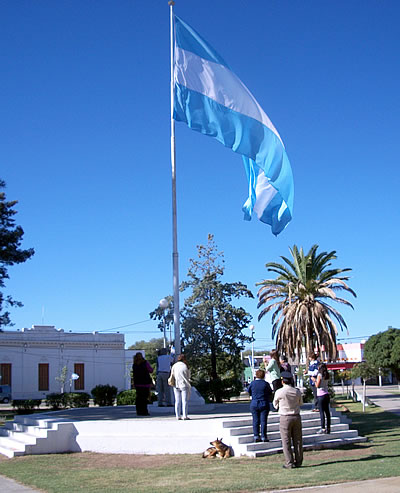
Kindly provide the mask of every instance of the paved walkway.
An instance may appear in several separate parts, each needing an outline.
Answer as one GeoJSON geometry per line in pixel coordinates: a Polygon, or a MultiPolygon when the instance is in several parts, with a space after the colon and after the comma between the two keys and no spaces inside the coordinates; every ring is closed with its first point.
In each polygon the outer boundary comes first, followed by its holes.
{"type": "MultiPolygon", "coordinates": [[[[389,493],[400,493],[400,477],[384,478],[316,487],[266,491],[262,493],[300,492],[305,493],[337,493],[338,489],[346,493],[389,493]]],[[[375,404],[390,412],[400,415],[400,392],[398,386],[367,386],[367,397],[375,404]]],[[[107,409],[94,407],[87,409],[75,409],[58,412],[62,415],[68,413],[69,418],[74,414],[74,419],[81,420],[111,419],[115,420],[133,418],[132,413],[117,407],[111,407],[107,409]]],[[[196,419],[203,419],[205,414],[210,419],[235,414],[248,414],[248,403],[238,403],[228,404],[218,404],[206,410],[199,408],[190,414],[196,419]]],[[[34,493],[40,491],[22,485],[1,475],[0,478],[0,491],[6,493],[34,493]]],[[[151,412],[154,417],[164,416],[173,418],[173,408],[160,408],[151,406],[151,412]]],[[[362,386],[355,389],[362,394],[362,386]]]]}
{"type": "Polygon", "coordinates": [[[12,480],[0,475],[0,491],[3,493],[36,493],[41,490],[36,490],[20,484],[13,480],[12,480]]]}
{"type": "Polygon", "coordinates": [[[341,493],[400,493],[400,477],[394,477],[392,478],[384,478],[354,482],[344,483],[326,486],[320,486],[308,488],[303,488],[279,490],[272,490],[264,493],[282,493],[287,492],[294,493],[298,492],[305,493],[338,493],[339,489],[341,493]]]}
{"type": "MultiPolygon", "coordinates": [[[[383,387],[375,386],[370,386],[366,385],[366,397],[376,405],[382,408],[386,411],[391,412],[400,416],[400,389],[398,385],[382,386],[383,387]]],[[[362,396],[363,394],[363,390],[362,386],[358,386],[356,389],[358,393],[362,396]]]]}

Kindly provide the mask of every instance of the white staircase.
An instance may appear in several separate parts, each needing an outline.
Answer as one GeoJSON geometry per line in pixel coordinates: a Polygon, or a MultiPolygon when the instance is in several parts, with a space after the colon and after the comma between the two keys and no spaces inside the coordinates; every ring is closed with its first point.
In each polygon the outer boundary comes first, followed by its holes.
{"type": "MultiPolygon", "coordinates": [[[[268,426],[267,426],[269,442],[261,442],[255,443],[253,439],[252,418],[230,419],[223,422],[224,434],[224,442],[230,444],[234,451],[235,456],[244,455],[254,457],[259,457],[274,454],[282,451],[282,446],[279,429],[279,413],[271,412],[268,417],[268,426]],[[229,432],[229,437],[225,435],[229,432]]],[[[350,430],[347,417],[341,415],[334,410],[331,419],[331,433],[322,435],[318,434],[320,427],[320,418],[318,413],[307,411],[301,411],[302,423],[303,449],[307,449],[332,448],[346,444],[353,443],[365,442],[367,438],[359,436],[357,430],[350,430]]]]}
{"type": "Polygon", "coordinates": [[[41,419],[30,415],[28,416],[16,416],[13,422],[7,422],[4,426],[0,428],[0,453],[10,458],[23,455],[54,453],[58,453],[71,450],[72,443],[71,439],[74,435],[73,424],[67,421],[60,420],[54,421],[50,419],[41,419]]]}

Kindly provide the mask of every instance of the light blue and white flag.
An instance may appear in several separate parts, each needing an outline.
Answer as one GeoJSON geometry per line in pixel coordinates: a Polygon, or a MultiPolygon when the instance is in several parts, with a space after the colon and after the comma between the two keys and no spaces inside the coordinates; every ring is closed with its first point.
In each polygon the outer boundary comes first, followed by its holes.
{"type": "Polygon", "coordinates": [[[245,219],[250,220],[254,210],[260,220],[270,225],[273,233],[277,235],[283,230],[292,218],[294,191],[292,170],[281,139],[276,129],[248,89],[209,44],[192,28],[175,15],[175,69],[174,120],[185,122],[192,129],[213,137],[234,151],[242,155],[249,183],[249,196],[243,207],[245,219]]]}

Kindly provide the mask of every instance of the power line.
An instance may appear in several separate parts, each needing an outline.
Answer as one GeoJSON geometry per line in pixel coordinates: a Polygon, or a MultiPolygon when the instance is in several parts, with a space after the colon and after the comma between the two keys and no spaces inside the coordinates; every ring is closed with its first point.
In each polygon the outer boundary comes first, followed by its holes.
{"type": "Polygon", "coordinates": [[[150,318],[143,321],[136,322],[121,326],[115,327],[108,329],[99,330],[96,332],[106,332],[111,331],[128,327],[141,324],[144,323],[146,323],[152,320],[150,318]]]}

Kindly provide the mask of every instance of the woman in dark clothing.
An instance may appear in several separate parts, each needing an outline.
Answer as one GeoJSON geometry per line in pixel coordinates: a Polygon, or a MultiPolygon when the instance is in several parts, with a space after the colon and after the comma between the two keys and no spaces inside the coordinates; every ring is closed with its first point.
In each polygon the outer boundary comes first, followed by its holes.
{"type": "Polygon", "coordinates": [[[288,361],[287,357],[282,355],[280,358],[280,371],[283,372],[290,372],[291,374],[291,366],[288,362],[288,361]]]}
{"type": "Polygon", "coordinates": [[[330,434],[331,423],[330,404],[330,398],[328,386],[329,380],[329,373],[327,367],[325,363],[321,363],[318,369],[318,373],[317,378],[313,377],[315,382],[315,385],[317,389],[317,394],[318,406],[320,414],[321,424],[321,429],[317,434],[330,434]],[[325,425],[325,417],[326,419],[326,428],[325,425]]]}
{"type": "Polygon", "coordinates": [[[149,363],[143,358],[142,354],[138,352],[135,354],[133,362],[133,383],[136,390],[136,414],[139,416],[148,416],[149,414],[147,406],[148,402],[150,389],[152,385],[152,380],[150,375],[153,371],[153,369],[149,363]]]}
{"type": "MultiPolygon", "coordinates": [[[[280,358],[280,370],[281,374],[284,372],[291,373],[292,375],[292,370],[291,366],[288,361],[287,357],[282,355],[280,358]]],[[[292,380],[291,386],[294,387],[294,377],[292,380]]]]}
{"type": "Polygon", "coordinates": [[[255,442],[268,442],[267,433],[267,420],[269,412],[272,393],[270,385],[264,380],[265,376],[265,372],[262,370],[256,370],[256,378],[249,386],[248,392],[252,398],[250,405],[250,410],[252,414],[253,422],[253,434],[255,442]],[[260,426],[261,428],[261,438],[260,435],[260,426]]]}

